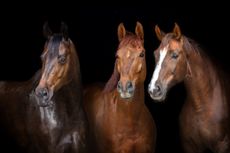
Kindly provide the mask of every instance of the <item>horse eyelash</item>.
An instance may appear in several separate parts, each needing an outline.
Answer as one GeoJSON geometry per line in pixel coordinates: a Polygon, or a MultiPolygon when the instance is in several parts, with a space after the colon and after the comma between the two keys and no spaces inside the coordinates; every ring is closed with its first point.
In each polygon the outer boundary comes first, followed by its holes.
{"type": "Polygon", "coordinates": [[[144,57],[145,53],[144,55],[144,51],[142,51],[139,56],[140,57],[144,57]]]}
{"type": "Polygon", "coordinates": [[[65,64],[66,62],[66,55],[58,55],[58,62],[61,64],[65,64]]]}

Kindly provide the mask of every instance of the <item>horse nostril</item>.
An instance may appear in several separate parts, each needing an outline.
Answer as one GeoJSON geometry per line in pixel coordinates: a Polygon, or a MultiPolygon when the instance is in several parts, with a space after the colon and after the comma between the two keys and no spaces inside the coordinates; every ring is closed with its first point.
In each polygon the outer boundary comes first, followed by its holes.
{"type": "Polygon", "coordinates": [[[117,87],[117,88],[120,92],[122,89],[122,85],[120,81],[119,80],[117,87]]]}
{"type": "Polygon", "coordinates": [[[161,86],[158,84],[156,84],[155,87],[152,92],[150,91],[148,91],[152,93],[150,94],[152,94],[156,97],[163,95],[162,94],[161,86]]]}
{"type": "Polygon", "coordinates": [[[128,91],[133,91],[134,87],[133,89],[133,85],[131,81],[128,81],[126,85],[127,92],[128,91]]]}
{"type": "Polygon", "coordinates": [[[160,86],[158,85],[157,84],[155,89],[158,93],[160,90],[160,86]]]}
{"type": "Polygon", "coordinates": [[[47,96],[48,94],[47,90],[46,89],[42,89],[44,90],[41,90],[42,96],[47,96]]]}
{"type": "Polygon", "coordinates": [[[38,91],[38,95],[41,97],[47,97],[48,96],[48,92],[47,88],[42,88],[38,91]]]}
{"type": "Polygon", "coordinates": [[[151,96],[153,93],[151,89],[149,85],[148,90],[148,92],[151,96]]]}

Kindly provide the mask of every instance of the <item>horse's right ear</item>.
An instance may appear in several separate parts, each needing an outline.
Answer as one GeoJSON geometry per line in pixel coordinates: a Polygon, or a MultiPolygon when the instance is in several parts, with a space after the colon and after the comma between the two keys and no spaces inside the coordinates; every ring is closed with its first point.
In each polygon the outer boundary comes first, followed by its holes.
{"type": "Polygon", "coordinates": [[[126,31],[123,23],[120,23],[118,27],[118,38],[119,42],[125,37],[126,33],[126,31]]]}
{"type": "Polygon", "coordinates": [[[176,38],[176,39],[180,39],[182,34],[181,35],[181,31],[179,26],[176,22],[174,25],[173,33],[175,34],[176,38]]]}
{"type": "Polygon", "coordinates": [[[144,39],[144,32],[142,24],[139,22],[137,22],[136,25],[135,32],[138,37],[143,41],[144,39]]]}
{"type": "Polygon", "coordinates": [[[52,32],[48,24],[48,22],[45,22],[43,26],[43,34],[45,38],[49,39],[51,37],[52,33],[52,32]]]}
{"type": "Polygon", "coordinates": [[[155,32],[158,39],[158,40],[162,41],[162,39],[165,35],[165,33],[161,30],[160,29],[157,24],[155,27],[155,32]]]}

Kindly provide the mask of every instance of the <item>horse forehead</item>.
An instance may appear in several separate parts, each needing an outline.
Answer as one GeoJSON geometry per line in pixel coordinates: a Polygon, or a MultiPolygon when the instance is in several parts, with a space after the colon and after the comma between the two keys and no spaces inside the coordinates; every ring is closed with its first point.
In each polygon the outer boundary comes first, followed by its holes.
{"type": "Polygon", "coordinates": [[[117,54],[121,56],[122,57],[130,57],[134,56],[140,52],[144,49],[142,46],[125,46],[127,47],[123,47],[118,50],[117,54]]]}
{"type": "Polygon", "coordinates": [[[59,54],[63,54],[68,51],[69,47],[67,46],[68,45],[63,42],[60,42],[59,49],[59,54]]]}
{"type": "Polygon", "coordinates": [[[49,40],[46,46],[47,47],[47,51],[48,50],[51,52],[55,50],[59,49],[60,43],[61,42],[54,42],[51,40],[49,40]]]}
{"type": "Polygon", "coordinates": [[[181,46],[181,45],[179,41],[175,40],[170,40],[168,45],[171,50],[175,50],[182,47],[181,46]]]}

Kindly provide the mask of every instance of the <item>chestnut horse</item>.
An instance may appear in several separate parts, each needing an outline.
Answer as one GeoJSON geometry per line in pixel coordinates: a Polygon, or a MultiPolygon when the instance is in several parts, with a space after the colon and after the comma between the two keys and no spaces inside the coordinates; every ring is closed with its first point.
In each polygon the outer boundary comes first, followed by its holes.
{"type": "Polygon", "coordinates": [[[44,25],[44,33],[47,38],[42,56],[42,68],[31,80],[24,82],[0,82],[0,116],[1,120],[11,134],[25,150],[26,152],[37,153],[56,153],[71,152],[82,153],[86,152],[87,146],[87,136],[88,124],[82,103],[82,92],[80,67],[78,57],[73,43],[67,35],[67,27],[63,22],[62,27],[62,33],[52,34],[47,24],[44,25]]]}
{"type": "Polygon", "coordinates": [[[134,153],[132,152],[141,153],[153,153],[155,149],[156,129],[154,121],[150,113],[145,105],[144,96],[144,83],[146,76],[146,67],[145,56],[143,27],[138,21],[137,23],[135,33],[126,32],[126,30],[122,22],[119,26],[118,29],[119,46],[116,55],[115,67],[111,77],[105,86],[92,86],[86,89],[84,93],[84,103],[94,141],[93,142],[96,146],[98,152],[101,153],[134,153]]]}
{"type": "Polygon", "coordinates": [[[230,153],[230,120],[229,115],[230,103],[228,95],[227,84],[228,82],[224,80],[222,73],[216,66],[213,60],[202,51],[194,41],[181,34],[181,30],[176,23],[172,33],[165,34],[164,32],[160,30],[158,26],[155,27],[155,31],[158,38],[161,42],[158,49],[155,52],[156,66],[148,89],[149,93],[153,100],[162,101],[166,98],[167,91],[173,86],[180,82],[184,81],[187,92],[187,98],[183,106],[180,116],[180,128],[183,147],[186,153],[201,153],[207,150],[217,153],[230,153]]]}

